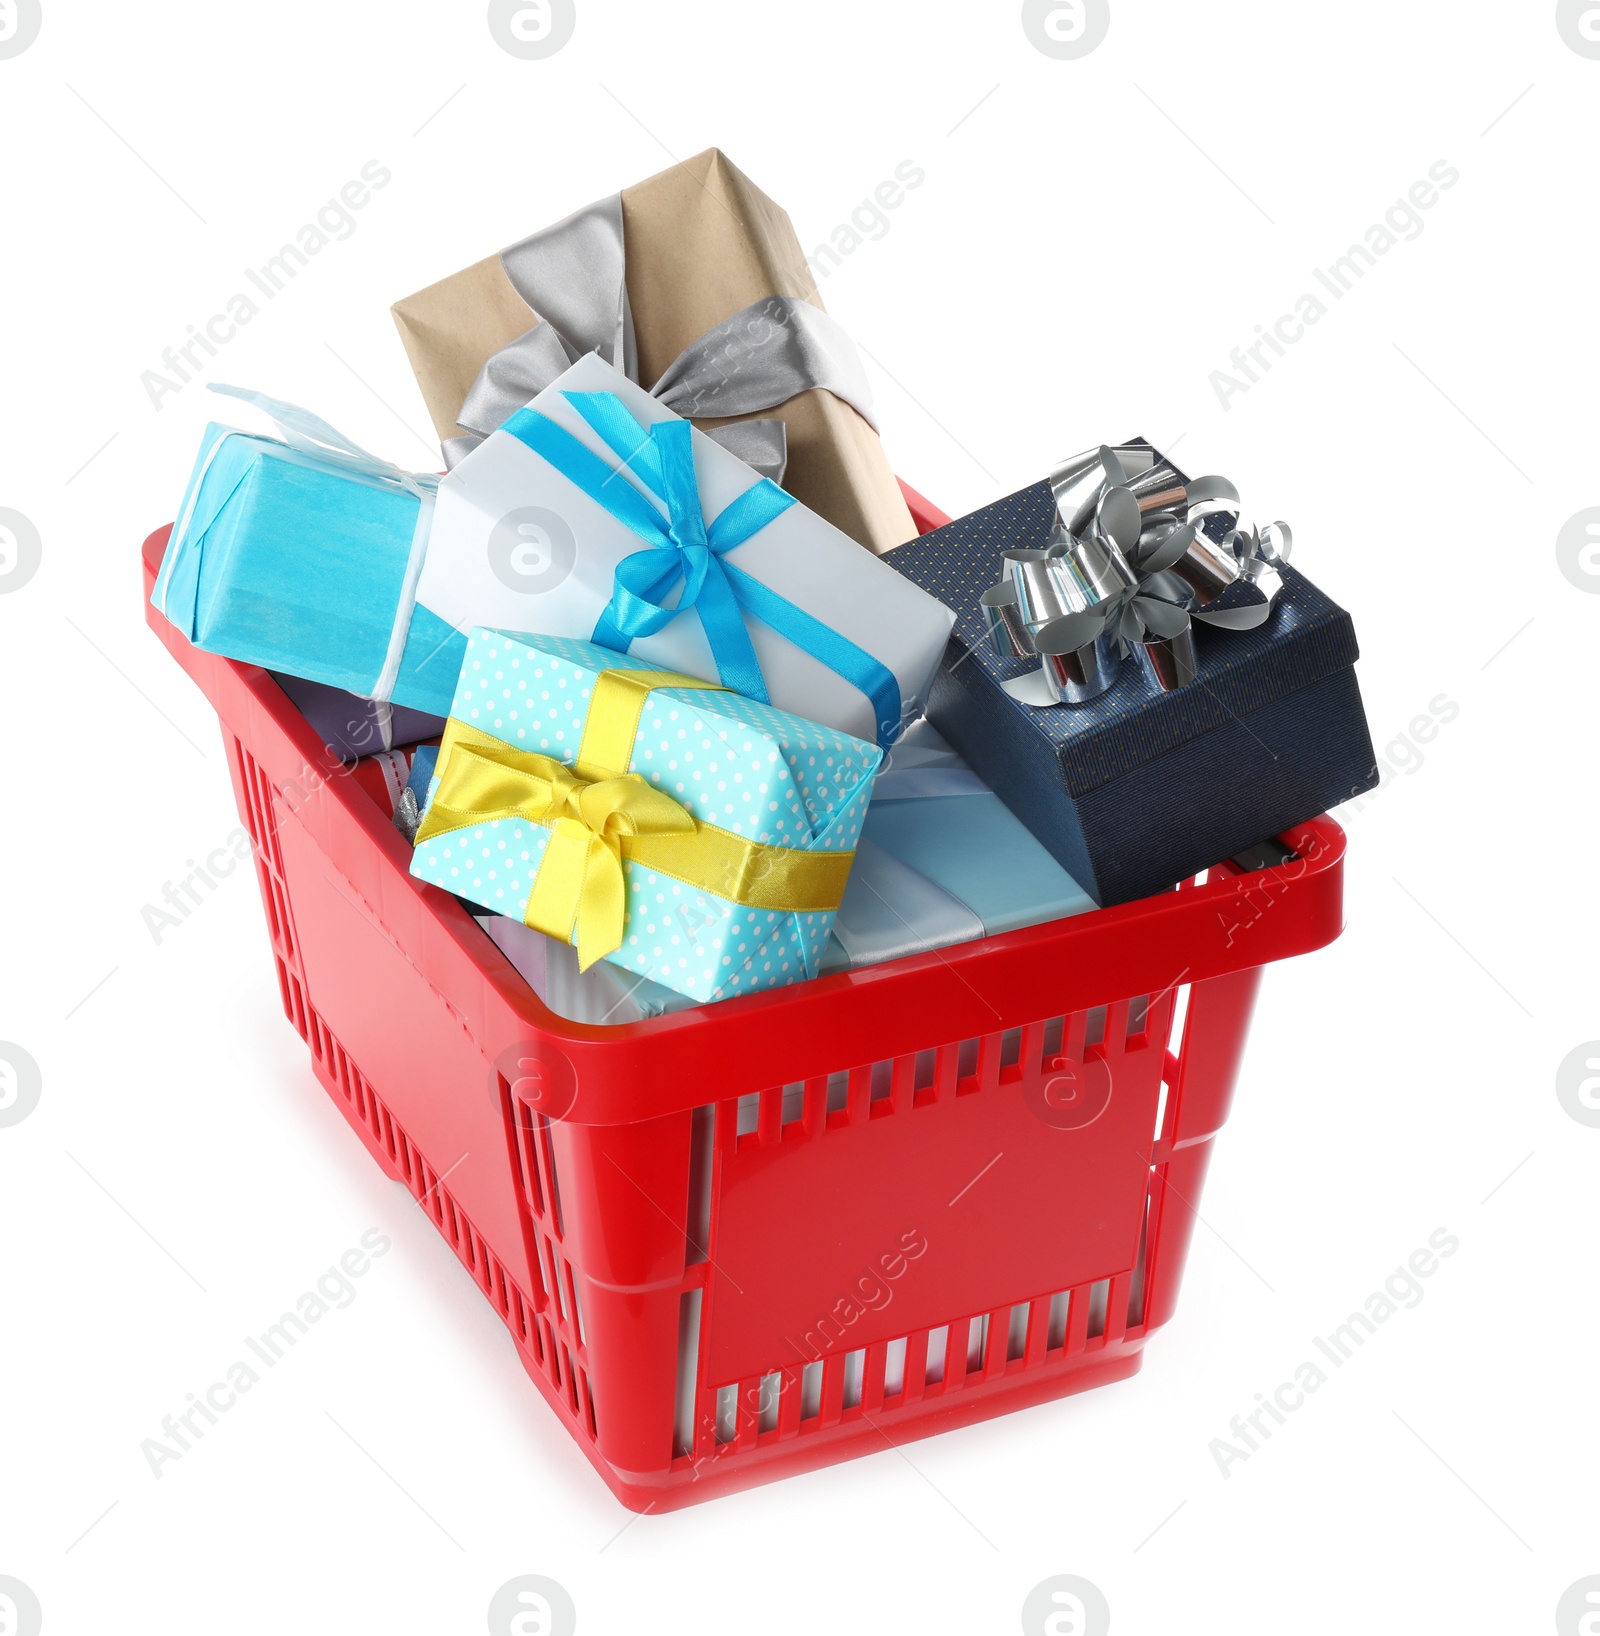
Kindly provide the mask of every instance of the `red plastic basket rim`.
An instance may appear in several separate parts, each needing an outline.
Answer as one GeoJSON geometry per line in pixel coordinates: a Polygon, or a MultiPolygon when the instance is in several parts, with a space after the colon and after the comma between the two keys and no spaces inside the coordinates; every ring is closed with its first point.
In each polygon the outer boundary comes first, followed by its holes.
{"type": "MultiPolygon", "coordinates": [[[[147,621],[198,682],[206,665],[223,665],[279,728],[337,805],[342,819],[358,827],[436,925],[470,960],[504,1006],[505,1038],[487,1042],[497,1050],[515,1045],[519,1037],[558,1047],[582,1078],[591,1067],[620,1070],[628,1058],[664,1090],[683,1067],[686,1090],[721,1037],[751,1043],[764,1023],[782,1014],[786,1032],[805,1031],[809,1012],[831,1041],[819,1054],[837,1058],[841,1029],[873,1042],[865,1060],[876,1060],[928,1045],[925,1028],[896,1029],[895,1018],[904,1001],[947,976],[950,1041],[1025,1024],[1041,1014],[1087,1009],[1308,952],[1335,940],[1342,928],[1340,874],[1346,839],[1336,822],[1319,817],[1278,837],[1296,856],[1283,864],[1247,873],[1229,862],[1214,867],[1203,884],[1188,883],[1153,897],[973,942],[614,1026],[576,1023],[548,1009],[460,902],[409,874],[410,848],[368,794],[342,775],[348,772],[265,669],[197,651],[147,602],[170,532],[170,525],[151,534],[143,546],[147,621]],[[1297,913],[1273,915],[1258,906],[1291,900],[1297,913]],[[1250,931],[1236,948],[1228,927],[1250,931]]],[[[580,1123],[611,1123],[651,1116],[611,1098],[561,1115],[580,1123]]],[[[373,921],[394,943],[402,940],[368,904],[373,921]]],[[[675,1100],[666,1094],[651,1111],[670,1112],[675,1100]]],[[[793,1063],[781,1082],[787,1083],[806,1076],[793,1063]]]]}

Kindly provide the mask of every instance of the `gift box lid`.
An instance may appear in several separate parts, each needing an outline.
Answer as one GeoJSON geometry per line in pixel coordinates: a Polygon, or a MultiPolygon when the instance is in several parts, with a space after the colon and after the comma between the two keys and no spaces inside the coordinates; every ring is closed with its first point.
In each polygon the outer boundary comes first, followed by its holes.
{"type": "MultiPolygon", "coordinates": [[[[1283,570],[1284,588],[1268,621],[1253,631],[1218,630],[1197,624],[1195,635],[1201,673],[1193,684],[1165,694],[1131,661],[1123,663],[1115,684],[1098,699],[1082,705],[1033,708],[1019,704],[1008,715],[1008,728],[1045,740],[1060,761],[1066,792],[1076,797],[1100,788],[1152,759],[1349,666],[1359,657],[1351,617],[1292,567],[1283,570]]],[[[1057,516],[1050,484],[1046,479],[890,552],[883,560],[955,609],[956,622],[945,665],[948,672],[975,665],[995,687],[1036,667],[1036,661],[1000,659],[988,645],[978,599],[1004,576],[1004,552],[1019,548],[1044,548],[1057,516]]]]}

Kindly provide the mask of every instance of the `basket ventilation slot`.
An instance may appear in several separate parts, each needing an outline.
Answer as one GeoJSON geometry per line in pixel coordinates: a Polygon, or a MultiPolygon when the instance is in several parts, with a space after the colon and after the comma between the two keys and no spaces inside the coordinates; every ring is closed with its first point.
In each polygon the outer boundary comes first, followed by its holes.
{"type": "MultiPolygon", "coordinates": [[[[506,1271],[449,1190],[316,1012],[305,1012],[305,1026],[290,1012],[327,1076],[356,1119],[387,1156],[410,1191],[505,1322],[515,1341],[553,1383],[576,1422],[590,1439],[597,1437],[597,1413],[583,1357],[582,1318],[571,1268],[546,1232],[537,1231],[539,1288],[531,1302],[506,1271]],[[552,1325],[548,1290],[555,1290],[560,1321],[552,1325]]],[[[286,981],[297,1005],[303,1006],[297,981],[280,963],[280,974],[286,981]]],[[[546,1177],[553,1184],[553,1169],[546,1177]]]]}

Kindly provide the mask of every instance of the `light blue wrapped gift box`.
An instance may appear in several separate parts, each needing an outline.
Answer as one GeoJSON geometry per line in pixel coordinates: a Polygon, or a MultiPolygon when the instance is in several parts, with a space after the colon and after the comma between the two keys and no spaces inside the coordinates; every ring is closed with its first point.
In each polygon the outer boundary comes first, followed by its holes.
{"type": "MultiPolygon", "coordinates": [[[[857,856],[841,908],[819,965],[820,974],[846,971],[1093,911],[1096,905],[1017,819],[923,720],[908,730],[878,778],[857,846],[857,856]]],[[[481,916],[485,931],[551,1009],[572,1021],[614,1026],[684,1009],[695,1001],[647,978],[641,979],[602,962],[580,974],[574,951],[509,918],[481,916]]],[[[422,751],[412,777],[430,775],[429,751],[422,751]]]]}
{"type": "Polygon", "coordinates": [[[629,649],[663,669],[725,683],[796,714],[887,745],[924,702],[948,640],[952,612],[592,354],[580,359],[442,478],[406,472],[364,451],[309,411],[249,390],[212,386],[271,415],[284,440],[209,428],[151,602],[199,648],[437,716],[448,710],[469,630],[482,627],[551,633],[629,649]]]}
{"type": "Polygon", "coordinates": [[[379,691],[386,669],[398,660],[387,696],[396,704],[439,715],[447,708],[465,647],[465,637],[418,603],[397,656],[390,650],[419,532],[425,541],[432,480],[341,463],[324,452],[305,453],[275,439],[213,424],[208,426],[151,601],[197,647],[367,697],[379,691]]]}
{"type": "MultiPolygon", "coordinates": [[[[694,818],[760,844],[810,851],[851,851],[857,841],[882,755],[876,746],[719,688],[655,688],[645,698],[629,768],[671,794],[694,818]]],[[[779,912],[743,907],[626,859],[627,910],[622,945],[608,959],[614,964],[698,1002],[762,991],[818,973],[835,917],[833,912],[779,912]]],[[[450,715],[510,746],[570,763],[577,755],[596,677],[605,670],[651,671],[652,665],[586,642],[478,629],[471,633],[450,715]]],[[[435,836],[415,847],[412,874],[517,922],[523,920],[551,831],[527,819],[506,817],[435,836]]]]}

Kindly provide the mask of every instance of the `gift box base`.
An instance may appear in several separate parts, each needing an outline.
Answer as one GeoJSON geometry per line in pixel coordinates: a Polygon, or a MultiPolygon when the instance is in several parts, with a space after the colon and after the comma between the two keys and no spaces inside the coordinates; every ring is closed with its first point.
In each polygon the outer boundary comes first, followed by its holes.
{"type": "Polygon", "coordinates": [[[1376,785],[1377,774],[1354,671],[1341,671],[1239,717],[1075,799],[1063,792],[1055,764],[1025,754],[1014,741],[1021,718],[996,719],[987,688],[966,685],[975,672],[959,665],[942,668],[930,700],[929,717],[988,783],[1006,788],[1007,805],[1099,906],[1115,905],[1150,896],[1376,785]],[[1274,756],[1274,744],[1300,747],[1293,759],[1274,756]],[[1369,766],[1372,774],[1352,780],[1347,769],[1369,766]]]}
{"type": "MultiPolygon", "coordinates": [[[[153,611],[151,626],[216,707],[239,808],[254,845],[278,994],[323,1087],[384,1172],[409,1189],[507,1327],[524,1367],[578,1447],[625,1506],[659,1512],[1130,1374],[1148,1337],[1172,1316],[1214,1135],[1225,1119],[1262,965],[1330,942],[1341,929],[1343,836],[1325,820],[1290,833],[1295,859],[1247,875],[1226,865],[1208,882],[1155,899],[621,1028],[562,1023],[540,1004],[460,903],[408,876],[409,848],[373,797],[347,776],[266,672],[197,651],[153,611]]],[[[147,542],[147,574],[159,563],[165,532],[147,542]]]]}

